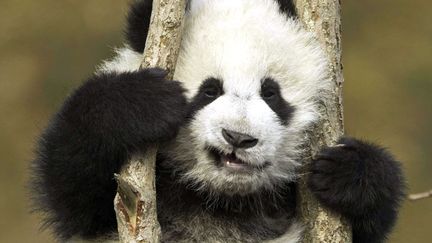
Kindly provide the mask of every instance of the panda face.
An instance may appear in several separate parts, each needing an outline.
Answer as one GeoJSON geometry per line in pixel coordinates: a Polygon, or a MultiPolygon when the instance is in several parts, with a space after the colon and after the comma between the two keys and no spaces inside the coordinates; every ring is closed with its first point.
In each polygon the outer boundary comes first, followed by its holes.
{"type": "Polygon", "coordinates": [[[179,164],[173,165],[179,168],[185,180],[205,189],[228,194],[246,194],[254,192],[264,187],[269,189],[283,181],[293,179],[295,164],[293,150],[289,151],[284,150],[287,141],[286,137],[289,133],[290,122],[295,110],[283,97],[279,84],[271,78],[264,77],[260,79],[253,79],[248,82],[240,82],[225,80],[221,78],[209,78],[202,82],[196,95],[191,99],[188,125],[184,127],[168,152],[179,164]]]}
{"type": "Polygon", "coordinates": [[[169,166],[178,170],[181,180],[197,189],[232,195],[237,194],[243,195],[256,192],[263,189],[272,190],[284,181],[295,180],[295,169],[301,163],[297,159],[304,132],[318,117],[317,103],[326,92],[329,82],[326,74],[327,62],[319,46],[310,33],[303,30],[300,23],[281,14],[275,1],[254,1],[230,0],[208,1],[204,4],[197,4],[203,1],[193,1],[187,16],[182,44],[174,78],[184,83],[190,103],[189,122],[180,131],[176,140],[161,151],[175,163],[169,166]],[[271,25],[267,25],[263,19],[268,19],[271,25]]]}
{"type": "Polygon", "coordinates": [[[195,162],[192,169],[188,170],[187,177],[203,180],[198,184],[207,184],[210,188],[230,193],[243,194],[255,191],[263,186],[271,187],[281,180],[285,180],[292,176],[294,167],[288,154],[283,150],[286,131],[294,109],[281,95],[279,84],[270,78],[264,78],[251,80],[244,86],[246,82],[232,82],[214,78],[210,78],[203,82],[198,92],[191,101],[190,122],[186,133],[194,142],[194,154],[195,162]]]}

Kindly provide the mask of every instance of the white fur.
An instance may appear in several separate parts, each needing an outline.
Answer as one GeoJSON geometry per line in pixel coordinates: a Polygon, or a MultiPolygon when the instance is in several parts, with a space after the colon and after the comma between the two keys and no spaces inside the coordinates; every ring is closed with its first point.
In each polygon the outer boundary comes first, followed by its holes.
{"type": "Polygon", "coordinates": [[[114,72],[118,73],[127,72],[137,71],[140,67],[143,59],[143,55],[132,50],[127,46],[115,50],[116,56],[111,60],[103,62],[99,67],[95,73],[98,74],[110,72],[114,72]]]}
{"type": "Polygon", "coordinates": [[[300,242],[302,238],[302,234],[304,230],[304,226],[298,223],[293,223],[287,232],[280,237],[276,239],[268,241],[265,242],[270,243],[295,243],[300,242]]]}

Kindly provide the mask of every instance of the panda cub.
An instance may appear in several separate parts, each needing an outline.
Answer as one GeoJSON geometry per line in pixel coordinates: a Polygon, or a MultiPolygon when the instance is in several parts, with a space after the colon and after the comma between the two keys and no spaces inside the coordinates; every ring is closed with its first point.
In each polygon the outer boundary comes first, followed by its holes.
{"type": "MultiPolygon", "coordinates": [[[[162,242],[299,242],[303,228],[296,216],[296,199],[295,184],[299,176],[301,146],[305,141],[304,132],[320,118],[317,105],[328,93],[330,85],[325,54],[313,35],[305,30],[297,19],[293,3],[289,0],[194,0],[189,2],[180,53],[174,79],[179,81],[166,80],[165,71],[155,68],[139,70],[151,12],[152,0],[134,1],[129,12],[126,34],[127,46],[118,51],[115,58],[102,64],[95,75],[91,77],[68,98],[40,138],[33,166],[33,184],[37,207],[46,217],[45,224],[53,228],[59,241],[91,241],[116,240],[116,221],[113,202],[117,187],[114,177],[132,155],[145,151],[149,144],[161,144],[157,158],[156,179],[159,221],[163,232],[162,242]]],[[[404,185],[400,164],[383,148],[351,138],[340,138],[339,146],[323,149],[312,163],[308,186],[322,204],[346,217],[352,224],[354,242],[383,242],[395,222],[404,185]]]]}

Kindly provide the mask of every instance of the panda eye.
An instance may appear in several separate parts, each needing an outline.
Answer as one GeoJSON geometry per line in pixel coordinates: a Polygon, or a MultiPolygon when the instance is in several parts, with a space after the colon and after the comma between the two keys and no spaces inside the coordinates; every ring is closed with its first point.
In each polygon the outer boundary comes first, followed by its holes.
{"type": "Polygon", "coordinates": [[[206,80],[205,80],[203,84],[200,89],[201,89],[201,93],[205,95],[205,97],[209,98],[214,99],[222,95],[223,94],[222,87],[222,82],[218,79],[214,78],[210,78],[206,80]]]}
{"type": "Polygon", "coordinates": [[[262,97],[265,99],[270,99],[275,97],[276,96],[276,92],[275,92],[272,90],[267,90],[262,92],[262,97]]]}
{"type": "Polygon", "coordinates": [[[220,92],[219,88],[215,87],[208,87],[204,92],[205,95],[210,98],[214,98],[220,96],[220,92]]]}
{"type": "Polygon", "coordinates": [[[279,95],[279,86],[274,80],[270,78],[266,78],[263,83],[261,89],[261,97],[266,100],[271,100],[278,97],[279,95]]]}

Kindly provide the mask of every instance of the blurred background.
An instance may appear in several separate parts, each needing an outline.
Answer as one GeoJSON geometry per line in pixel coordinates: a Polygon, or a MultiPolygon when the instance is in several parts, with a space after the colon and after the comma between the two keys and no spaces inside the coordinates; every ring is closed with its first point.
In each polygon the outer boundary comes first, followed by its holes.
{"type": "MultiPolygon", "coordinates": [[[[47,123],[50,116],[57,110],[68,93],[94,71],[94,67],[102,60],[112,56],[112,48],[122,44],[122,31],[128,0],[89,0],[85,1],[67,0],[42,0],[34,1],[0,0],[0,242],[54,242],[49,232],[38,232],[39,217],[29,213],[29,200],[25,187],[35,139],[47,123]]],[[[344,94],[346,130],[348,134],[387,145],[404,164],[411,193],[432,189],[432,2],[425,0],[363,0],[359,1],[343,1],[343,55],[345,82],[344,94]]],[[[397,227],[388,242],[429,242],[432,228],[432,198],[420,201],[405,203],[397,227]]]]}

